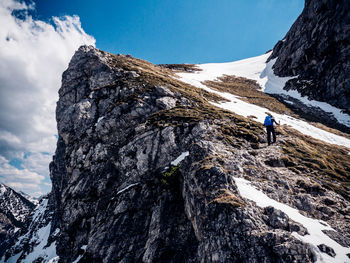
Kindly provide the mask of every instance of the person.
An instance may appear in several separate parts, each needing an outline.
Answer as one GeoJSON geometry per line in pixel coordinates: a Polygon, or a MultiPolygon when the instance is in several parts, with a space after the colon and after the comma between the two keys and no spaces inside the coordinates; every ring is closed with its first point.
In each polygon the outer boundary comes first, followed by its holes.
{"type": "Polygon", "coordinates": [[[272,144],[271,143],[271,134],[272,132],[273,139],[273,143],[276,143],[276,133],[274,128],[274,124],[275,122],[278,126],[280,124],[276,122],[273,116],[269,113],[268,114],[265,119],[264,124],[265,128],[266,126],[267,137],[268,145],[272,144]]]}

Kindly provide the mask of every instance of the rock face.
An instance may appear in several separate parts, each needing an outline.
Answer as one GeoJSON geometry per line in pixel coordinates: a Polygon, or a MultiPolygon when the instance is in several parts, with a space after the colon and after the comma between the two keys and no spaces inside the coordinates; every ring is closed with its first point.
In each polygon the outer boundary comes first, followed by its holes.
{"type": "Polygon", "coordinates": [[[277,58],[274,68],[275,75],[284,76],[298,76],[298,78],[289,81],[285,88],[288,89],[296,89],[303,95],[315,100],[324,101],[332,105],[350,112],[350,6],[349,0],[306,0],[304,9],[302,13],[293,25],[283,40],[278,42],[274,48],[270,59],[277,58]]]}
{"type": "MultiPolygon", "coordinates": [[[[221,100],[217,96],[183,83],[173,78],[170,70],[127,56],[109,54],[91,47],[83,46],[76,52],[63,76],[59,102],[57,106],[58,140],[56,154],[50,168],[53,185],[51,196],[52,212],[51,233],[56,233],[54,237],[60,262],[159,262],[315,262],[315,257],[310,246],[301,242],[291,232],[307,235],[307,230],[280,211],[273,208],[260,208],[255,203],[241,197],[233,178],[245,176],[270,196],[321,218],[325,214],[315,211],[319,201],[318,194],[304,192],[302,200],[290,196],[291,188],[295,187],[295,193],[302,190],[297,184],[301,179],[307,185],[308,179],[282,166],[271,167],[269,160],[282,157],[277,148],[260,148],[259,143],[263,141],[263,130],[261,125],[212,106],[207,100],[221,100]]],[[[344,242],[349,240],[348,220],[343,214],[341,223],[336,228],[342,230],[344,242]]],[[[343,197],[332,192],[332,199],[349,208],[349,203],[343,197]]],[[[334,213],[326,219],[330,222],[335,219],[334,213]]],[[[320,186],[323,194],[328,192],[320,186]]]]}
{"type": "Polygon", "coordinates": [[[0,258],[11,243],[12,239],[19,233],[18,231],[25,227],[28,221],[28,217],[31,213],[35,206],[35,205],[20,194],[4,184],[0,184],[0,258]]]}
{"type": "Polygon", "coordinates": [[[59,135],[56,152],[50,167],[50,174],[53,186],[50,195],[41,201],[27,230],[7,252],[0,262],[104,262],[315,262],[321,255],[337,259],[340,245],[345,247],[350,245],[349,164],[344,156],[349,151],[340,147],[331,147],[289,129],[280,131],[279,144],[268,148],[260,146],[266,142],[262,124],[213,106],[210,102],[224,101],[224,98],[177,80],[171,69],[127,56],[110,54],[84,45],[74,55],[67,70],[63,74],[56,114],[59,135]],[[295,213],[327,222],[333,228],[325,228],[326,240],[315,247],[301,241],[311,230],[299,222],[293,221],[289,214],[272,206],[273,200],[296,209],[295,213]],[[271,200],[271,205],[260,206],[242,193],[237,182],[244,178],[271,200]],[[342,167],[334,170],[333,156],[342,167]],[[331,244],[327,238],[333,239],[338,245],[331,244]]]}

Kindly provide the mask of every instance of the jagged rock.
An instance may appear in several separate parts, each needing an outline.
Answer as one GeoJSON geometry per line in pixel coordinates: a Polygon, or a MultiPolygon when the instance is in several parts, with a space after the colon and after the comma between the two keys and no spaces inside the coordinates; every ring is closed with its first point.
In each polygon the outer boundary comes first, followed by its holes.
{"type": "Polygon", "coordinates": [[[318,247],[320,250],[321,251],[325,253],[326,253],[332,257],[335,257],[336,255],[336,254],[332,248],[324,244],[320,244],[322,245],[318,245],[318,247]]]}
{"type": "Polygon", "coordinates": [[[347,0],[329,0],[325,1],[315,0],[306,0],[304,9],[283,40],[278,42],[274,48],[270,59],[277,58],[274,68],[275,75],[284,76],[298,76],[298,78],[289,81],[286,86],[286,89],[296,89],[304,96],[321,101],[324,101],[349,112],[350,108],[350,78],[348,72],[350,72],[350,51],[349,47],[350,37],[350,2],[347,0]]]}
{"type": "Polygon", "coordinates": [[[307,230],[301,224],[291,221],[287,215],[283,212],[271,206],[264,208],[264,213],[269,216],[268,217],[267,221],[270,226],[276,229],[281,229],[286,230],[292,232],[296,232],[300,234],[300,235],[304,235],[308,234],[307,230]]]}
{"type": "Polygon", "coordinates": [[[11,188],[3,184],[0,184],[0,259],[4,253],[11,245],[15,238],[19,236],[22,230],[24,231],[29,221],[28,218],[36,205],[30,201],[21,194],[15,191],[11,188]]]}
{"type": "MultiPolygon", "coordinates": [[[[193,87],[190,93],[186,93],[189,87],[181,87],[181,83],[168,79],[166,83],[156,76],[163,73],[150,64],[133,59],[109,54],[90,47],[82,47],[77,51],[63,77],[57,109],[57,119],[59,135],[56,154],[50,167],[53,186],[52,196],[54,206],[52,228],[60,228],[60,233],[57,241],[57,252],[62,262],[70,262],[79,258],[81,262],[228,262],[295,261],[314,262],[310,247],[291,236],[291,231],[303,232],[289,221],[283,228],[272,231],[262,218],[263,210],[253,205],[246,206],[240,198],[232,178],[235,174],[244,171],[243,164],[255,167],[263,166],[267,168],[263,158],[257,158],[245,151],[235,152],[234,148],[249,148],[262,137],[262,129],[250,122],[253,135],[239,137],[216,136],[227,122],[221,119],[220,115],[212,119],[202,118],[200,109],[205,106],[202,92],[193,87]],[[177,167],[169,165],[183,152],[190,153],[177,167]],[[151,84],[148,75],[152,70],[156,73],[151,84]],[[139,63],[137,74],[133,68],[132,63],[139,63]],[[225,193],[220,195],[220,190],[229,188],[225,193]]],[[[245,122],[230,114],[231,132],[245,122]]]]}
{"type": "Polygon", "coordinates": [[[219,101],[223,98],[179,81],[168,69],[128,56],[110,54],[89,46],[82,46],[75,54],[63,76],[56,112],[58,139],[56,152],[50,167],[50,175],[53,186],[45,207],[34,220],[26,235],[28,239],[21,238],[18,245],[9,250],[6,258],[15,259],[16,253],[21,252],[19,262],[27,260],[26,254],[33,252],[38,247],[29,240],[44,228],[51,234],[38,243],[46,248],[45,253],[30,260],[46,262],[50,261],[48,248],[56,248],[52,260],[66,262],[304,262],[316,262],[313,251],[315,247],[301,241],[311,228],[306,229],[302,224],[305,216],[314,219],[324,219],[337,231],[333,240],[339,240],[338,233],[342,233],[342,244],[349,244],[350,236],[348,209],[350,205],[346,192],[337,193],[333,185],[327,185],[324,177],[319,180],[313,180],[321,169],[298,162],[302,158],[310,160],[308,152],[298,151],[293,158],[287,158],[281,150],[292,137],[288,133],[279,134],[279,144],[269,147],[260,146],[265,142],[265,135],[261,124],[213,106],[209,101],[219,101]],[[295,209],[281,211],[271,206],[267,207],[244,195],[239,188],[238,179],[246,179],[272,203],[279,202],[278,208],[288,205],[295,209]]]}

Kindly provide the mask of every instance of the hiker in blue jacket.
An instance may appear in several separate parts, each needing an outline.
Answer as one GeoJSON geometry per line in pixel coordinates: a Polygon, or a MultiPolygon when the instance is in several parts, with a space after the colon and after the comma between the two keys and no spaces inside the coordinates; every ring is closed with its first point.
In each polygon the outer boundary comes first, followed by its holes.
{"type": "Polygon", "coordinates": [[[273,116],[269,113],[268,114],[265,119],[264,124],[264,125],[266,128],[267,133],[267,137],[268,145],[272,144],[271,143],[271,132],[273,136],[273,143],[276,143],[276,135],[274,127],[274,123],[276,123],[278,125],[280,124],[276,122],[273,116]]]}

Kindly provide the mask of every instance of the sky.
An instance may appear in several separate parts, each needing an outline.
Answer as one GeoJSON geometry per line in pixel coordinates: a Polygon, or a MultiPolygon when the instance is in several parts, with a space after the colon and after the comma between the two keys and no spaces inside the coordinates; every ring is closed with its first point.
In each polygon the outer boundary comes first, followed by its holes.
{"type": "Polygon", "coordinates": [[[53,1],[41,0],[21,2],[17,0],[0,0],[0,79],[0,181],[14,188],[35,196],[41,195],[50,191],[49,164],[55,151],[57,136],[55,109],[62,73],[67,67],[70,59],[78,47],[83,44],[93,45],[108,52],[127,54],[156,63],[200,63],[233,61],[262,54],[273,47],[278,40],[282,39],[304,7],[304,0],[174,0],[142,0],[126,1],[67,0],[53,1]]]}

